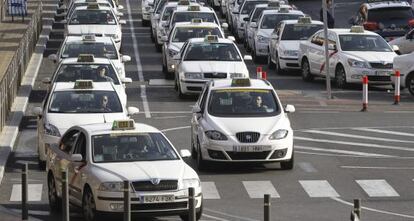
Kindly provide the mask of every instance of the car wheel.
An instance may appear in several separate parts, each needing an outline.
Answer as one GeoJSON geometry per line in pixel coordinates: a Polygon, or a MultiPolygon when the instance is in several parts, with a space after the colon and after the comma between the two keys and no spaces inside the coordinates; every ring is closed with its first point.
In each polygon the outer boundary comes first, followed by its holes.
{"type": "MultiPolygon", "coordinates": [[[[196,211],[196,220],[200,220],[202,215],[203,209],[203,205],[202,203],[200,209],[197,213],[196,211]]],[[[190,219],[189,220],[189,215],[182,215],[180,216],[181,220],[185,221],[189,221],[190,219]]]]}
{"type": "Polygon", "coordinates": [[[149,26],[149,21],[147,20],[142,20],[142,26],[146,27],[149,26]]]}
{"type": "Polygon", "coordinates": [[[44,171],[46,168],[46,161],[42,161],[39,157],[38,162],[38,164],[39,170],[44,171]]]}
{"type": "Polygon", "coordinates": [[[162,50],[162,44],[161,46],[158,42],[158,40],[156,40],[156,50],[157,52],[161,52],[162,50]]]}
{"type": "Polygon", "coordinates": [[[342,89],[346,87],[347,82],[346,81],[346,74],[344,68],[342,66],[338,66],[338,67],[335,72],[335,81],[336,87],[341,88],[342,88],[342,89]]]}
{"type": "Polygon", "coordinates": [[[98,219],[98,213],[96,210],[96,206],[93,195],[90,189],[87,187],[86,189],[85,187],[84,194],[82,200],[82,206],[83,216],[85,220],[86,221],[97,221],[98,219]]]}
{"type": "Polygon", "coordinates": [[[150,34],[152,43],[153,42],[155,42],[155,39],[153,31],[151,29],[150,34]]]}
{"type": "Polygon", "coordinates": [[[294,165],[294,153],[292,149],[292,156],[290,160],[288,161],[282,162],[280,163],[281,169],[285,170],[289,170],[293,169],[294,165]]]}
{"type": "Polygon", "coordinates": [[[276,72],[278,75],[282,75],[285,74],[285,70],[281,69],[280,62],[278,56],[276,56],[276,57],[275,61],[276,59],[275,68],[276,72]]]}
{"type": "Polygon", "coordinates": [[[204,171],[206,168],[206,162],[202,157],[201,145],[200,144],[198,140],[197,141],[197,157],[196,161],[197,163],[197,167],[199,171],[204,171]]]}
{"type": "Polygon", "coordinates": [[[195,161],[197,154],[197,153],[194,143],[193,135],[191,135],[191,155],[192,159],[194,159],[195,161]]]}
{"type": "Polygon", "coordinates": [[[268,68],[272,70],[275,69],[275,63],[273,63],[270,53],[269,53],[267,61],[268,67],[268,68]]]}
{"type": "Polygon", "coordinates": [[[307,58],[303,59],[301,66],[302,66],[302,78],[303,80],[308,82],[313,80],[314,76],[311,74],[310,69],[309,63],[307,59],[305,59],[307,58]]]}
{"type": "Polygon", "coordinates": [[[176,81],[177,87],[177,89],[179,98],[184,99],[186,97],[184,93],[182,91],[180,83],[178,77],[176,81]]]}
{"type": "Polygon", "coordinates": [[[50,174],[48,177],[48,196],[50,209],[52,213],[57,212],[58,212],[62,209],[61,208],[62,203],[60,198],[58,197],[57,192],[55,181],[53,175],[50,174]]]}
{"type": "Polygon", "coordinates": [[[413,73],[409,74],[409,75],[406,80],[406,85],[411,95],[414,95],[414,73],[413,73]]]}

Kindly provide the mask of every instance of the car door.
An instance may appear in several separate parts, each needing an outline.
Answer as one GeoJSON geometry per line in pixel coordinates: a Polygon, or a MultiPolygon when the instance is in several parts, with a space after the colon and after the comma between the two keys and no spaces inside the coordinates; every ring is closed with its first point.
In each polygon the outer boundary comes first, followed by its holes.
{"type": "Polygon", "coordinates": [[[201,126],[200,123],[200,121],[203,117],[205,110],[207,97],[209,89],[209,85],[207,83],[197,103],[196,104],[201,109],[201,113],[193,113],[192,120],[191,119],[192,131],[192,139],[195,143],[196,142],[198,137],[202,137],[201,135],[203,134],[204,130],[201,126]]]}
{"type": "Polygon", "coordinates": [[[78,154],[82,155],[82,161],[76,162],[71,159],[68,166],[69,188],[69,192],[70,200],[78,205],[82,205],[82,188],[88,175],[85,172],[85,168],[87,164],[86,145],[87,145],[86,138],[85,134],[83,132],[79,132],[79,134],[74,145],[71,155],[78,154]]]}
{"type": "MultiPolygon", "coordinates": [[[[337,56],[334,55],[338,52],[337,51],[331,50],[329,50],[329,72],[331,76],[334,76],[335,74],[335,66],[337,62],[337,56]]],[[[337,44],[338,40],[336,34],[329,32],[328,35],[328,42],[336,48],[337,48],[337,44]]],[[[322,59],[323,61],[322,63],[324,64],[326,59],[325,56],[325,52],[322,59]]],[[[326,75],[326,69],[325,67],[323,74],[324,75],[326,75]]]]}
{"type": "MultiPolygon", "coordinates": [[[[37,116],[37,129],[38,147],[39,147],[40,145],[44,146],[44,128],[45,120],[48,110],[48,101],[50,97],[50,92],[48,92],[46,96],[42,105],[43,114],[37,116]]],[[[38,148],[38,152],[40,149],[38,148]]],[[[46,154],[46,150],[44,150],[45,152],[46,154]]],[[[40,153],[39,154],[40,156],[40,153]]]]}
{"type": "Polygon", "coordinates": [[[320,74],[320,70],[322,63],[322,57],[324,53],[323,44],[324,42],[323,31],[321,31],[313,36],[311,40],[310,44],[307,45],[308,54],[308,58],[311,72],[315,74],[320,74]]]}
{"type": "Polygon", "coordinates": [[[270,36],[269,47],[269,52],[272,59],[276,62],[278,61],[275,61],[277,52],[278,50],[280,35],[282,33],[283,29],[283,25],[278,25],[273,31],[270,36]]]}
{"type": "Polygon", "coordinates": [[[401,42],[399,46],[400,51],[402,54],[406,54],[410,53],[414,51],[414,29],[410,30],[405,37],[402,37],[401,42]]]}

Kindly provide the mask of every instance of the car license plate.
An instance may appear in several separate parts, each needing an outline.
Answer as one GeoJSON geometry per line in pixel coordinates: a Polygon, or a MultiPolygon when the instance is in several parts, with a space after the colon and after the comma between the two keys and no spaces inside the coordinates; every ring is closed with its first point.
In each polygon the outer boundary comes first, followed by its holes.
{"type": "Polygon", "coordinates": [[[175,199],[174,195],[150,195],[146,196],[143,196],[143,203],[159,203],[170,202],[174,202],[175,199]]]}
{"type": "Polygon", "coordinates": [[[381,76],[391,76],[392,75],[392,71],[376,71],[376,75],[381,76]]]}
{"type": "Polygon", "coordinates": [[[233,146],[233,152],[260,152],[264,151],[264,146],[233,146]]]}

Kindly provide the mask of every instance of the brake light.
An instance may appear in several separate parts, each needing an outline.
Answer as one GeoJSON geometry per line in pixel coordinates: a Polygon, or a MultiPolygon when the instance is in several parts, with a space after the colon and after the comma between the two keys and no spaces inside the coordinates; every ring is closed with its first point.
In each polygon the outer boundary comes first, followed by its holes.
{"type": "Polygon", "coordinates": [[[378,23],[374,22],[365,22],[363,23],[364,29],[372,31],[377,30],[379,27],[378,23]]]}
{"type": "Polygon", "coordinates": [[[414,26],[414,19],[410,19],[408,22],[409,26],[412,27],[414,26]]]}

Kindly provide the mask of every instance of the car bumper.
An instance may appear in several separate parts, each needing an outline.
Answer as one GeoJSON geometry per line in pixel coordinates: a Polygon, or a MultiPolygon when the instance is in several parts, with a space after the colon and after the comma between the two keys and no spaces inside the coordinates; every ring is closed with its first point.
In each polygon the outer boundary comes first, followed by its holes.
{"type": "Polygon", "coordinates": [[[392,69],[378,69],[358,68],[349,68],[347,72],[347,82],[350,83],[362,83],[362,77],[367,75],[368,79],[368,83],[371,84],[392,84],[392,80],[391,77],[394,72],[392,69]]]}
{"type": "Polygon", "coordinates": [[[180,82],[181,90],[183,94],[200,94],[204,86],[209,80],[190,79],[181,79],[180,82]]]}
{"type": "Polygon", "coordinates": [[[264,43],[256,42],[255,47],[256,45],[255,50],[256,56],[268,56],[269,52],[268,51],[268,43],[264,43]]]}
{"type": "Polygon", "coordinates": [[[297,57],[279,57],[279,62],[281,70],[282,69],[300,69],[300,67],[299,62],[297,57]]]}

